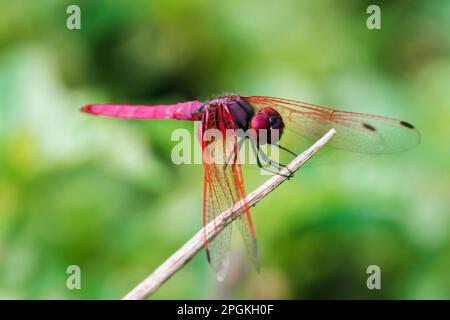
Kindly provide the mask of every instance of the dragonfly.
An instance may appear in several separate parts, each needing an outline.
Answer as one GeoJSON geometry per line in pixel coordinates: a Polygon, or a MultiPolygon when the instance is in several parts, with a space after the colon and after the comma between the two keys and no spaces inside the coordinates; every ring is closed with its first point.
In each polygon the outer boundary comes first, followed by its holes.
{"type": "MultiPolygon", "coordinates": [[[[420,135],[417,129],[408,122],[392,118],[335,109],[293,100],[263,96],[242,96],[234,93],[203,102],[197,100],[171,104],[153,105],[103,104],[89,104],[80,109],[88,114],[127,119],[174,119],[200,122],[200,130],[204,176],[203,197],[203,222],[204,226],[211,222],[222,212],[241,200],[245,202],[246,194],[241,163],[236,160],[243,140],[250,141],[259,167],[263,168],[263,160],[272,164],[279,171],[284,165],[272,160],[263,151],[260,145],[269,144],[293,156],[298,154],[282,144],[284,135],[288,131],[294,133],[294,137],[316,141],[332,128],[336,129],[336,134],[328,144],[332,148],[356,153],[371,154],[381,154],[392,153],[411,149],[419,143],[420,135]],[[215,130],[223,134],[224,139],[206,139],[207,130],[215,130]],[[243,137],[238,134],[239,129],[244,132],[254,132],[243,137]],[[232,158],[233,161],[218,161],[225,155],[227,159],[232,158]],[[224,154],[217,153],[217,149],[222,150],[224,154]]],[[[204,243],[207,259],[215,272],[217,279],[221,280],[225,278],[230,261],[231,230],[233,224],[237,224],[247,251],[255,267],[259,271],[259,257],[255,230],[249,206],[245,205],[243,213],[221,231],[212,241],[208,241],[204,233],[204,243]]]]}

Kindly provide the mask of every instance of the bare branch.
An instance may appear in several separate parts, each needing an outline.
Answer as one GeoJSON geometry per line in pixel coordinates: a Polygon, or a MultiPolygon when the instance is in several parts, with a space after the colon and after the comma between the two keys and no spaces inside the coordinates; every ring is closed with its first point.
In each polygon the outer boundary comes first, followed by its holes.
{"type": "MultiPolygon", "coordinates": [[[[274,175],[258,188],[249,194],[245,199],[238,202],[231,208],[224,211],[213,221],[206,225],[206,238],[210,241],[245,210],[245,200],[250,207],[257,203],[286,180],[289,175],[289,171],[294,173],[323,146],[333,137],[336,132],[335,129],[330,129],[327,133],[308,149],[298,156],[285,168],[280,171],[280,175],[274,175]]],[[[145,279],[139,284],[122,299],[127,300],[134,300],[145,299],[153,293],[176,272],[184,266],[203,246],[203,229],[201,229],[187,242],[145,279]]]]}

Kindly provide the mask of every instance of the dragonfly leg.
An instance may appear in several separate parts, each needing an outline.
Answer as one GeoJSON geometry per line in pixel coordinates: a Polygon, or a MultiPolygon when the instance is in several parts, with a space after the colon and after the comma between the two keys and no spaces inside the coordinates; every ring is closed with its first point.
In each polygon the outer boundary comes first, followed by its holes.
{"type": "Polygon", "coordinates": [[[297,154],[294,152],[285,147],[284,147],[279,144],[273,144],[276,146],[280,149],[285,151],[289,153],[295,157],[297,157],[297,154]]]}
{"type": "Polygon", "coordinates": [[[268,156],[262,149],[258,148],[260,154],[263,160],[272,165],[276,166],[278,170],[282,170],[280,169],[285,168],[288,170],[289,174],[287,177],[289,178],[293,176],[293,174],[287,167],[287,166],[269,158],[268,156]]]}
{"type": "MultiPolygon", "coordinates": [[[[264,170],[273,174],[275,174],[283,176],[287,178],[289,178],[289,176],[284,175],[270,169],[264,167],[261,162],[259,157],[260,151],[259,145],[255,146],[255,142],[254,144],[252,140],[251,146],[256,158],[258,167],[264,170]]],[[[271,165],[270,160],[265,162],[269,162],[271,165]]],[[[280,168],[277,169],[280,170],[280,168]]]]}

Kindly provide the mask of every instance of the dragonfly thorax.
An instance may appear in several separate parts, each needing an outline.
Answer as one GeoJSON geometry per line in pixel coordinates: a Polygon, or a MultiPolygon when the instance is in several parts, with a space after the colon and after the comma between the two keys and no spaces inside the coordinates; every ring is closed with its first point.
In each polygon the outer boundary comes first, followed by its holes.
{"type": "Polygon", "coordinates": [[[217,99],[219,104],[227,107],[232,117],[236,127],[236,129],[240,129],[245,131],[248,130],[250,122],[255,113],[254,108],[249,104],[241,97],[238,95],[231,95],[217,99]]]}

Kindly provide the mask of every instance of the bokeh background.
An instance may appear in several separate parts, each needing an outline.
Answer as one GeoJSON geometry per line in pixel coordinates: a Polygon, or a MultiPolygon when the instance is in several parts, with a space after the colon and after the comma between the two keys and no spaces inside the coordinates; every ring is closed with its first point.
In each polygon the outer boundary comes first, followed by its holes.
{"type": "MultiPolygon", "coordinates": [[[[235,233],[232,268],[225,283],[217,283],[202,251],[153,295],[160,299],[250,298],[303,299],[315,298],[408,299],[450,299],[450,33],[450,1],[297,1],[179,0],[157,1],[2,1],[0,3],[0,299],[119,299],[201,228],[202,168],[198,165],[174,166],[170,157],[174,143],[170,139],[173,129],[183,127],[192,130],[192,124],[174,121],[130,121],[92,117],[78,112],[81,105],[97,102],[156,103],[209,98],[229,92],[284,97],[356,111],[396,117],[412,123],[421,130],[422,142],[412,151],[386,156],[378,156],[343,164],[308,166],[253,208],[261,256],[261,273],[254,272],[235,233]],[[76,3],[81,9],[81,30],[66,30],[67,5],[76,3]],[[368,290],[366,267],[373,264],[381,266],[382,290],[368,290]],[[66,267],[77,264],[81,269],[81,290],[66,289],[66,267]],[[373,4],[381,5],[381,30],[367,30],[367,6],[373,4]]],[[[250,170],[246,174],[248,191],[254,188],[262,179],[250,170]]]]}

